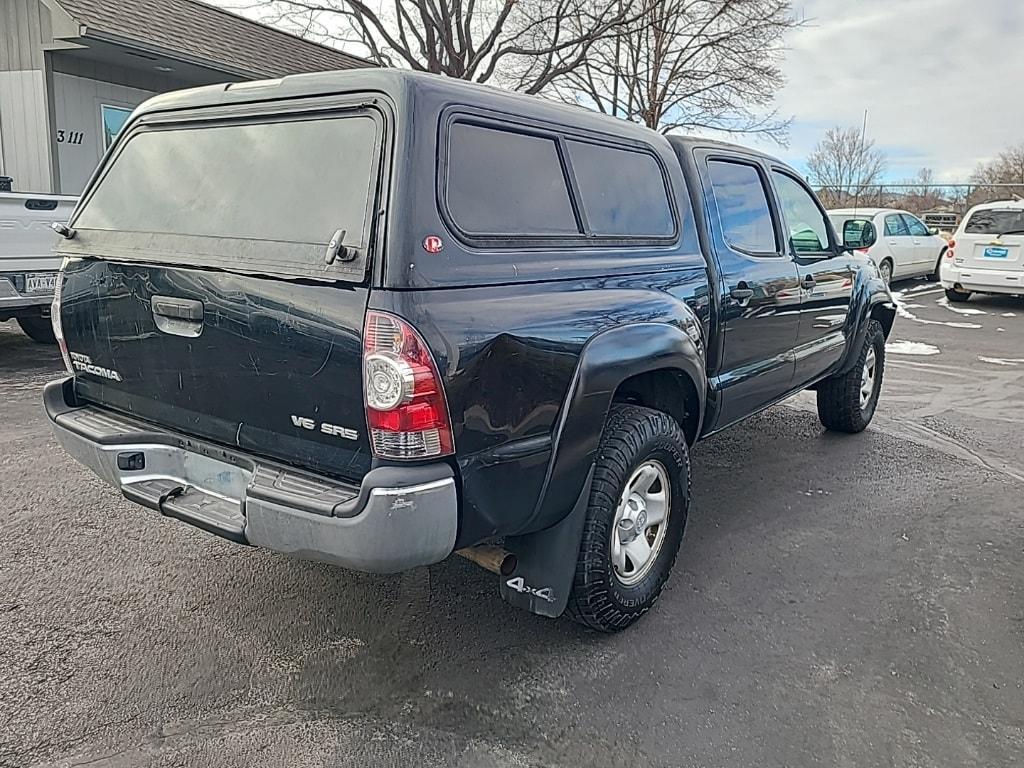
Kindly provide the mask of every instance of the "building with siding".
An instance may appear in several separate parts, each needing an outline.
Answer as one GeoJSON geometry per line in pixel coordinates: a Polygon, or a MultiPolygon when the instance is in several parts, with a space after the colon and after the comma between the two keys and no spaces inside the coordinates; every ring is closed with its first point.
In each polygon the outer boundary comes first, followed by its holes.
{"type": "Polygon", "coordinates": [[[78,194],[132,109],[149,97],[164,91],[214,83],[278,77],[296,73],[372,66],[369,62],[336,49],[310,42],[195,0],[0,0],[0,176],[12,177],[15,191],[78,194]]]}

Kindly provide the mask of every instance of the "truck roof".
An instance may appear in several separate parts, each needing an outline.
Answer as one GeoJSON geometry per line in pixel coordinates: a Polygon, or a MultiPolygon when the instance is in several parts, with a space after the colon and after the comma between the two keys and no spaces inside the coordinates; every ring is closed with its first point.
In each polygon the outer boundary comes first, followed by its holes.
{"type": "Polygon", "coordinates": [[[718,149],[730,153],[735,152],[759,157],[789,167],[774,156],[762,151],[735,143],[689,135],[668,135],[670,143],[689,149],[702,148],[718,149]]]}
{"type": "Polygon", "coordinates": [[[465,81],[434,74],[395,69],[377,69],[365,68],[292,75],[277,79],[219,84],[170,92],[155,96],[139,106],[136,115],[174,110],[250,102],[312,97],[372,91],[384,93],[399,104],[418,93],[430,93],[457,103],[464,103],[510,113],[576,125],[593,130],[650,141],[660,134],[641,125],[590,110],[586,108],[503,90],[493,86],[465,81]]]}

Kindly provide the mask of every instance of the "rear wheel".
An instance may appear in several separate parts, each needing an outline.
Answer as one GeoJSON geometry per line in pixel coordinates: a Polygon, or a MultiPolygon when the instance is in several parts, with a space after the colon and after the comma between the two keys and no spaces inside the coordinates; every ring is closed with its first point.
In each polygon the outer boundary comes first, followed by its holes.
{"type": "Polygon", "coordinates": [[[945,289],[945,296],[950,302],[959,303],[968,302],[971,296],[971,292],[960,291],[955,289],[945,289]]]}
{"type": "Polygon", "coordinates": [[[689,501],[689,466],[686,439],[676,420],[662,412],[633,405],[614,405],[608,417],[599,449],[568,612],[573,619],[603,632],[623,630],[640,618],[655,603],[672,569],[684,531],[689,501]]]}
{"type": "Polygon", "coordinates": [[[856,363],[847,373],[831,377],[821,382],[817,390],[817,408],[820,421],[827,429],[851,433],[861,432],[868,426],[875,412],[880,392],[884,368],[885,344],[884,330],[878,321],[871,319],[856,363]]]}
{"type": "Polygon", "coordinates": [[[891,283],[893,271],[893,265],[891,261],[886,259],[879,264],[879,271],[882,279],[887,286],[891,283]]]}
{"type": "Polygon", "coordinates": [[[55,344],[56,340],[50,319],[42,316],[33,316],[29,317],[21,317],[17,318],[17,322],[23,331],[29,338],[35,342],[43,344],[55,344]]]}

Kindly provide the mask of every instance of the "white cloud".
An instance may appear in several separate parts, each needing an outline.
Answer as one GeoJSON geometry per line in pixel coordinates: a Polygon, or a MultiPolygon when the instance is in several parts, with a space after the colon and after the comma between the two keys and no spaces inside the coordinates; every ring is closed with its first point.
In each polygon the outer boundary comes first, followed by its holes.
{"type": "Polygon", "coordinates": [[[1024,83],[1024,1],[1016,0],[795,0],[795,11],[806,16],[808,25],[790,34],[784,67],[788,80],[777,101],[780,114],[794,116],[790,146],[778,153],[799,168],[826,128],[833,125],[860,125],[866,108],[868,112],[868,135],[889,155],[889,177],[894,180],[910,177],[921,166],[930,166],[942,181],[965,180],[978,162],[990,158],[1008,145],[1024,142],[1024,83]]]}

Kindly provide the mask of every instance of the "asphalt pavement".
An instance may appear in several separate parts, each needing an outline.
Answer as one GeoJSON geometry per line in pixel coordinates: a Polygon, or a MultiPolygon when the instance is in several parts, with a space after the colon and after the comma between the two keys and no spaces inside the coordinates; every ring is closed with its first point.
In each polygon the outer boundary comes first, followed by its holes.
{"type": "Polygon", "coordinates": [[[657,608],[631,630],[611,637],[513,610],[498,598],[496,577],[459,558],[394,577],[361,575],[235,545],[136,507],[70,460],[52,440],[40,403],[40,386],[63,371],[56,350],[30,343],[13,323],[0,324],[0,766],[452,766],[498,768],[509,766],[1011,766],[1024,759],[1024,299],[975,297],[966,307],[944,306],[934,284],[905,283],[875,424],[858,437],[824,433],[805,393],[697,446],[693,453],[694,505],[676,569],[657,608]]]}

